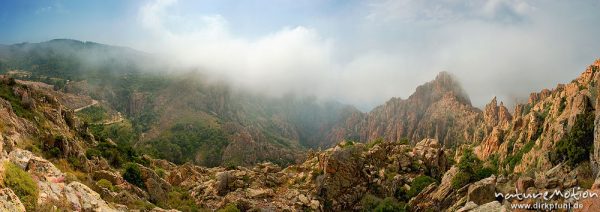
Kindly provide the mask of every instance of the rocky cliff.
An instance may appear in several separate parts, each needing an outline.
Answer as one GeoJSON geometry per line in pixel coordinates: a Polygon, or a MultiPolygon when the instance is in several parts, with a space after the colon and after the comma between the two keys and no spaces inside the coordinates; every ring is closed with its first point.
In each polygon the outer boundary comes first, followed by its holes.
{"type": "Polygon", "coordinates": [[[367,113],[356,113],[332,130],[328,140],[337,141],[346,139],[366,142],[379,138],[389,141],[398,141],[405,139],[415,142],[425,138],[436,138],[445,146],[455,146],[473,141],[474,127],[483,121],[480,110],[472,106],[468,97],[460,85],[451,74],[442,71],[434,80],[418,87],[414,93],[407,99],[393,98],[384,104],[367,113]]]}

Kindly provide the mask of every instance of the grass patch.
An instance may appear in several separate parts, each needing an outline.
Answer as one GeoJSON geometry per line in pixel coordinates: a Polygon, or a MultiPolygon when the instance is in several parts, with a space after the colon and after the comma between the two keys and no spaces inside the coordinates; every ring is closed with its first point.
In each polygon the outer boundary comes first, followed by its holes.
{"type": "Polygon", "coordinates": [[[35,211],[36,209],[39,192],[36,184],[28,173],[23,170],[12,162],[5,162],[4,164],[5,172],[3,184],[7,187],[11,188],[14,192],[19,198],[27,210],[28,211],[35,211]]]}
{"type": "Polygon", "coordinates": [[[11,86],[7,84],[3,83],[0,83],[0,98],[2,98],[10,102],[11,105],[13,110],[17,116],[28,119],[29,120],[35,120],[35,115],[30,109],[29,111],[30,104],[26,104],[22,102],[20,97],[14,94],[13,89],[11,89],[15,86],[21,86],[16,84],[11,86]]]}

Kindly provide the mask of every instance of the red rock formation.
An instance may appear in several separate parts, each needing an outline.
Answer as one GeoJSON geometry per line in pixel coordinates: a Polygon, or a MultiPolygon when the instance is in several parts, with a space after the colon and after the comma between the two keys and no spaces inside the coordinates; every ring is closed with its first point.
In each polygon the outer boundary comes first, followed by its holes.
{"type": "Polygon", "coordinates": [[[332,144],[345,139],[367,141],[382,138],[388,141],[397,141],[406,138],[414,142],[427,138],[436,138],[444,145],[452,145],[472,141],[474,128],[481,120],[481,111],[471,105],[470,100],[456,80],[448,72],[441,72],[434,80],[418,87],[414,93],[407,99],[393,98],[384,104],[365,114],[355,115],[333,128],[328,138],[332,144]]]}

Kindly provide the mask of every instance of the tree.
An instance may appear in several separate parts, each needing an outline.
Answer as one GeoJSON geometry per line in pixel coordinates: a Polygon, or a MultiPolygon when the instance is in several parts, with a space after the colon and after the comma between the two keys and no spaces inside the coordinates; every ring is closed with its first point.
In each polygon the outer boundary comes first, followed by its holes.
{"type": "Polygon", "coordinates": [[[128,182],[141,188],[145,188],[145,186],[142,178],[140,169],[138,164],[133,163],[129,163],[125,165],[125,170],[122,177],[128,182]]]}

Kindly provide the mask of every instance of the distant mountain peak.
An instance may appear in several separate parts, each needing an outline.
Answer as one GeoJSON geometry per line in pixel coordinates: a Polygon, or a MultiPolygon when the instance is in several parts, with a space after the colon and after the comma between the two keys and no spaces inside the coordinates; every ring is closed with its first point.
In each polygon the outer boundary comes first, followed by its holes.
{"type": "Polygon", "coordinates": [[[442,71],[437,75],[435,79],[422,85],[418,86],[416,90],[408,99],[420,98],[424,98],[430,100],[427,102],[435,101],[441,98],[447,93],[451,93],[455,96],[457,100],[464,104],[471,106],[471,101],[459,82],[454,75],[446,71],[442,71]]]}

